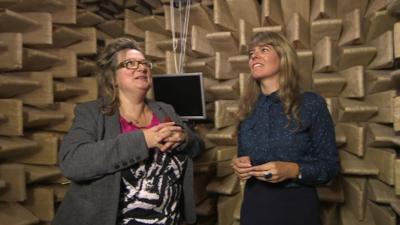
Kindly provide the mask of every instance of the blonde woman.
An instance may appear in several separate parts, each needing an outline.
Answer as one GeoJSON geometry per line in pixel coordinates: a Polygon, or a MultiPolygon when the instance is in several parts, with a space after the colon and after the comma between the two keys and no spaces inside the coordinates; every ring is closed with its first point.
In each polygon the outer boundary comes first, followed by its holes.
{"type": "Polygon", "coordinates": [[[151,69],[152,65],[145,57],[134,41],[127,38],[119,38],[107,46],[98,59],[100,79],[105,95],[96,101],[85,103],[76,107],[74,123],[62,142],[59,155],[60,167],[64,175],[71,180],[71,184],[53,222],[56,225],[93,225],[97,224],[108,225],[168,224],[179,225],[184,219],[188,225],[196,222],[194,208],[192,159],[202,148],[202,141],[189,129],[183,123],[170,105],[146,99],[146,94],[152,85],[151,69]]]}
{"type": "Polygon", "coordinates": [[[315,93],[310,92],[300,93],[299,86],[299,78],[296,63],[297,58],[296,53],[289,43],[282,35],[272,32],[264,32],[254,35],[249,44],[249,64],[251,75],[248,91],[241,100],[239,115],[240,121],[238,136],[238,158],[234,159],[232,163],[235,172],[239,178],[246,181],[244,196],[241,212],[241,225],[320,225],[318,200],[315,185],[329,182],[339,171],[339,161],[335,141],[334,127],[324,99],[315,93]]]}

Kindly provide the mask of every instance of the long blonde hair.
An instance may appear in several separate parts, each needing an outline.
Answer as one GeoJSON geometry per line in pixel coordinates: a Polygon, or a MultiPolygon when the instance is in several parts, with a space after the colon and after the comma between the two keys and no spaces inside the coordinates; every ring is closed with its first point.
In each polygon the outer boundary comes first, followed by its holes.
{"type": "MultiPolygon", "coordinates": [[[[299,112],[300,91],[299,82],[299,74],[297,66],[297,53],[286,38],[278,33],[274,32],[261,32],[254,35],[251,39],[248,45],[248,49],[251,49],[257,46],[263,46],[267,45],[272,46],[280,58],[280,71],[278,95],[284,107],[284,112],[290,123],[293,119],[298,128],[301,126],[299,112]]],[[[251,77],[248,82],[247,87],[247,92],[242,96],[240,100],[238,117],[240,121],[244,120],[254,108],[256,102],[258,97],[261,92],[260,82],[251,77]]]]}
{"type": "Polygon", "coordinates": [[[125,50],[132,49],[142,52],[135,41],[129,38],[121,37],[123,38],[118,38],[106,46],[104,50],[100,54],[97,60],[97,65],[99,70],[97,74],[100,86],[100,91],[102,96],[106,96],[110,97],[110,101],[106,103],[103,107],[102,112],[108,115],[113,114],[119,105],[118,87],[116,83],[115,71],[118,61],[118,53],[125,50]]]}

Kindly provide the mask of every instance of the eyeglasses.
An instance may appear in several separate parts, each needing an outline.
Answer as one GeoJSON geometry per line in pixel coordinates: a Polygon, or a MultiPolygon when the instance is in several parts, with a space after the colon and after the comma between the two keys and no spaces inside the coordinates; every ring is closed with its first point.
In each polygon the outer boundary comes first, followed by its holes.
{"type": "Polygon", "coordinates": [[[123,68],[130,69],[130,70],[134,70],[138,69],[138,68],[140,64],[145,66],[149,68],[150,69],[152,69],[152,64],[151,62],[147,60],[143,60],[137,61],[133,59],[128,59],[123,61],[116,66],[116,70],[123,68]]]}

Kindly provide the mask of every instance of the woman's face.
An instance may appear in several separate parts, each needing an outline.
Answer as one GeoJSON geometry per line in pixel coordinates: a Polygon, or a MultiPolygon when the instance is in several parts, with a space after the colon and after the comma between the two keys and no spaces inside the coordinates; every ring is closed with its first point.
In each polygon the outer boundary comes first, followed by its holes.
{"type": "MultiPolygon", "coordinates": [[[[149,67],[143,64],[139,64],[137,69],[129,69],[125,67],[122,67],[116,70],[116,80],[119,90],[125,92],[145,92],[145,93],[149,90],[152,85],[152,81],[151,72],[149,67]]],[[[132,49],[122,51],[117,54],[117,66],[122,62],[127,61],[131,61],[128,63],[134,63],[134,61],[140,61],[145,60],[144,55],[140,51],[132,49]]]]}
{"type": "Polygon", "coordinates": [[[270,45],[264,45],[260,46],[257,46],[249,50],[249,65],[251,73],[253,78],[257,80],[261,80],[266,78],[270,78],[275,76],[279,76],[280,68],[280,58],[274,48],[270,45]]]}

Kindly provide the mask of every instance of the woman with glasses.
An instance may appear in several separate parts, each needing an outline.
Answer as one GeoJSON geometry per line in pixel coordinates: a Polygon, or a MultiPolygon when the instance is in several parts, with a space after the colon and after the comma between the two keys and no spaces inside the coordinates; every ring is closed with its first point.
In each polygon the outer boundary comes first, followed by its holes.
{"type": "Polygon", "coordinates": [[[238,157],[232,161],[234,171],[240,179],[246,181],[240,219],[241,225],[321,225],[317,195],[315,185],[325,183],[331,180],[339,171],[339,159],[336,147],[333,123],[324,99],[315,93],[311,92],[300,92],[296,52],[287,40],[282,35],[272,32],[263,32],[257,34],[250,40],[248,52],[251,75],[247,88],[248,92],[242,97],[240,106],[239,115],[240,122],[238,136],[238,157]]]}
{"type": "Polygon", "coordinates": [[[52,224],[59,225],[100,224],[104,225],[127,224],[180,224],[184,219],[188,225],[195,222],[193,191],[193,178],[192,157],[198,154],[203,145],[202,141],[183,123],[170,105],[146,99],[146,94],[152,86],[151,68],[152,64],[145,57],[135,42],[127,38],[120,38],[107,45],[98,60],[100,82],[104,96],[95,101],[76,106],[73,125],[61,144],[59,155],[59,163],[62,173],[72,182],[52,224]]]}

